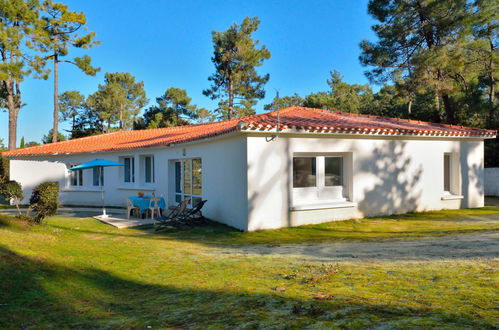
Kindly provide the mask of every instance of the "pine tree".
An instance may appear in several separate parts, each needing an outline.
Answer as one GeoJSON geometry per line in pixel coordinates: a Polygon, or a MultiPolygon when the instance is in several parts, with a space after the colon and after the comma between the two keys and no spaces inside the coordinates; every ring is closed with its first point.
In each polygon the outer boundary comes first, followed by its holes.
{"type": "Polygon", "coordinates": [[[362,65],[373,67],[367,74],[372,82],[384,83],[390,80],[395,81],[399,79],[410,80],[419,85],[425,85],[432,89],[435,95],[436,110],[439,114],[441,100],[444,106],[446,121],[450,123],[456,123],[455,114],[456,110],[452,103],[449,95],[453,87],[452,65],[456,63],[449,54],[447,50],[463,38],[467,28],[466,19],[470,14],[468,1],[464,0],[414,0],[406,1],[392,0],[380,1],[370,0],[368,6],[369,13],[380,22],[372,27],[378,38],[378,42],[361,41],[362,54],[360,58],[362,65]]]}
{"type": "Polygon", "coordinates": [[[7,109],[9,116],[9,134],[8,149],[15,149],[17,145],[17,121],[19,113],[23,105],[20,86],[24,79],[32,73],[41,78],[47,78],[43,70],[44,62],[39,56],[27,53],[31,50],[39,50],[34,42],[40,37],[41,32],[39,28],[38,3],[36,0],[0,0],[0,79],[1,83],[0,90],[0,106],[7,109]]]}
{"type": "Polygon", "coordinates": [[[236,24],[231,25],[228,30],[221,32],[213,31],[212,35],[214,50],[212,61],[215,66],[215,73],[207,79],[212,82],[211,87],[202,93],[214,100],[219,98],[219,107],[217,111],[221,119],[229,119],[254,113],[254,106],[258,100],[265,97],[264,85],[269,81],[269,74],[260,76],[255,69],[263,64],[264,60],[271,58],[269,50],[263,45],[258,49],[259,41],[253,39],[252,35],[258,28],[260,22],[257,17],[252,18],[246,17],[240,25],[236,24]]]}
{"type": "Polygon", "coordinates": [[[54,91],[53,96],[54,100],[53,121],[53,142],[57,142],[58,134],[59,103],[58,96],[59,63],[70,63],[76,66],[86,74],[93,76],[101,69],[91,66],[91,58],[87,55],[80,57],[76,57],[72,60],[63,59],[69,54],[69,49],[72,47],[83,49],[88,49],[99,43],[94,40],[95,36],[95,32],[86,32],[82,35],[78,35],[78,31],[85,31],[86,19],[84,13],[69,10],[68,6],[62,3],[57,3],[50,0],[45,0],[41,7],[44,22],[43,27],[46,36],[42,42],[51,54],[46,58],[53,61],[54,86],[54,91]]]}

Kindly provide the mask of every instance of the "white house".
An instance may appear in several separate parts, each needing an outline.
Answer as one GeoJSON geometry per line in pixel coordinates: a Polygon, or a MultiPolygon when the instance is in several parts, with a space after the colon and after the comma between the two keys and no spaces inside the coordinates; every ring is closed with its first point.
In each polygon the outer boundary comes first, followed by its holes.
{"type": "Polygon", "coordinates": [[[219,122],[179,127],[134,131],[122,131],[4,152],[10,159],[12,179],[21,183],[28,198],[33,187],[44,181],[58,181],[61,186],[60,201],[67,205],[99,205],[100,200],[98,171],[71,172],[68,168],[98,158],[121,162],[126,166],[106,169],[103,178],[107,205],[123,205],[124,198],[140,191],[164,196],[172,206],[188,195],[194,200],[208,199],[203,212],[207,217],[245,231],[293,226],[337,220],[416,211],[480,207],[484,205],[483,140],[496,136],[496,131],[473,128],[298,107],[290,107],[279,111],[219,122]]]}

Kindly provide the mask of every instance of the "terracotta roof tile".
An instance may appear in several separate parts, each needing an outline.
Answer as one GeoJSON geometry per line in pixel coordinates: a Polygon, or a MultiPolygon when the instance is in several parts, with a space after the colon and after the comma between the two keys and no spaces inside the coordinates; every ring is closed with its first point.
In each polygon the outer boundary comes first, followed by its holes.
{"type": "Polygon", "coordinates": [[[265,113],[242,118],[204,124],[146,130],[122,131],[31,147],[3,152],[8,156],[67,154],[126,150],[149,147],[166,146],[209,138],[237,131],[275,130],[279,120],[279,129],[285,131],[289,130],[351,134],[415,135],[459,137],[494,137],[497,133],[496,131],[460,126],[440,124],[410,120],[375,116],[293,106],[276,112],[265,113]]]}

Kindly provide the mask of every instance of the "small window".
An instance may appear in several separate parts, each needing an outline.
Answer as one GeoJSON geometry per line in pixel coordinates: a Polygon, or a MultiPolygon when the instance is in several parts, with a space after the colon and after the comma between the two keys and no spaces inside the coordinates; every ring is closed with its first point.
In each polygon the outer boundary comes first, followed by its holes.
{"type": "Polygon", "coordinates": [[[444,191],[446,192],[450,192],[451,190],[451,155],[449,154],[444,154],[444,191]]]}
{"type": "Polygon", "coordinates": [[[317,185],[316,178],[316,157],[293,157],[293,188],[315,187],[317,185]]]}
{"type": "Polygon", "coordinates": [[[104,172],[102,167],[98,167],[100,168],[93,168],[93,186],[105,185],[104,184],[104,172]],[[100,180],[100,185],[99,183],[100,180]]]}
{"type": "Polygon", "coordinates": [[[135,161],[134,157],[126,157],[123,159],[124,163],[124,182],[128,183],[132,183],[135,182],[135,161]]]}
{"type": "MultiPolygon", "coordinates": [[[[70,171],[70,185],[73,186],[82,186],[83,184],[83,172],[82,170],[79,170],[75,171],[70,171]]],[[[70,165],[70,167],[73,167],[77,165],[75,165],[70,165]]]]}
{"type": "Polygon", "coordinates": [[[154,181],[154,174],[155,176],[154,169],[154,156],[145,156],[144,158],[145,176],[145,180],[143,180],[147,183],[153,183],[154,181]]]}
{"type": "Polygon", "coordinates": [[[343,176],[342,172],[343,162],[343,157],[325,157],[325,186],[343,186],[343,176]]]}

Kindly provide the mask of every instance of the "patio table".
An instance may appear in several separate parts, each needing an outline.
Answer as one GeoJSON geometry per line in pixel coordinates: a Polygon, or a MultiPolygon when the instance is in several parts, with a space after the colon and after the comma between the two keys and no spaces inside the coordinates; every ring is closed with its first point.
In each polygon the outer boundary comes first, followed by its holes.
{"type": "MultiPolygon", "coordinates": [[[[128,197],[132,202],[132,204],[140,209],[141,213],[144,213],[149,207],[151,198],[154,198],[151,196],[140,197],[136,196],[130,196],[132,197],[128,197]]],[[[158,202],[158,206],[163,210],[165,209],[166,205],[165,199],[162,196],[158,202]]]]}

